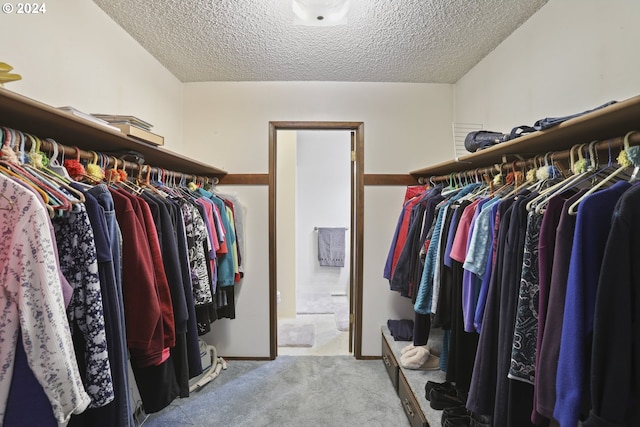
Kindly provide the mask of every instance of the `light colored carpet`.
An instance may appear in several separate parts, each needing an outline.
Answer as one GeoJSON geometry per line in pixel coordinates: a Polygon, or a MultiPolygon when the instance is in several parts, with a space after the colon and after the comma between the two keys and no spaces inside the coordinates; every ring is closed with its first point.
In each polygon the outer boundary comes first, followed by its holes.
{"type": "Polygon", "coordinates": [[[278,347],[312,347],[315,342],[315,325],[312,323],[304,323],[293,321],[286,321],[278,323],[278,347]]]}
{"type": "Polygon", "coordinates": [[[329,293],[321,293],[305,292],[296,294],[296,312],[299,314],[317,314],[334,313],[334,308],[332,298],[329,293]]]}
{"type": "Polygon", "coordinates": [[[281,356],[273,361],[228,361],[228,369],[207,386],[185,399],[178,399],[162,411],[149,417],[142,427],[196,426],[201,427],[243,427],[247,426],[262,427],[270,426],[287,427],[349,427],[361,425],[369,427],[409,427],[408,421],[399,398],[393,388],[381,360],[356,360],[350,356],[281,356]]]}

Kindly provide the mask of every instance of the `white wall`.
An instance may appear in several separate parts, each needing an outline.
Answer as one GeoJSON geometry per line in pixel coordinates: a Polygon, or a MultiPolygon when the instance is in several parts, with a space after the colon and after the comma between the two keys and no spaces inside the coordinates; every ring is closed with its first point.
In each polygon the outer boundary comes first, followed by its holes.
{"type": "MultiPolygon", "coordinates": [[[[365,173],[405,173],[449,158],[451,154],[452,85],[318,82],[211,82],[184,84],[184,154],[216,165],[233,173],[268,173],[268,121],[364,121],[365,159],[365,173]]],[[[237,319],[216,321],[207,337],[223,356],[267,357],[269,353],[268,254],[268,192],[266,186],[232,186],[241,199],[250,205],[247,216],[249,227],[248,260],[243,281],[237,296],[237,319]]],[[[392,293],[382,276],[384,264],[404,195],[404,187],[366,187],[365,192],[365,222],[363,340],[362,355],[380,355],[380,328],[388,319],[410,316],[410,302],[392,293]]]]}
{"type": "Polygon", "coordinates": [[[298,135],[297,158],[297,181],[295,197],[296,201],[296,239],[297,243],[296,274],[296,288],[299,293],[322,293],[328,295],[334,292],[348,293],[350,280],[349,269],[350,250],[349,231],[351,216],[351,164],[350,131],[299,131],[298,135]],[[314,227],[345,227],[345,267],[320,267],[318,259],[318,232],[314,231],[314,227]]]}
{"type": "Polygon", "coordinates": [[[204,338],[214,342],[220,356],[269,357],[269,318],[268,314],[269,288],[269,263],[264,261],[268,258],[268,217],[267,213],[268,199],[268,193],[264,186],[221,186],[220,190],[224,193],[235,193],[241,200],[246,209],[245,233],[247,253],[243,260],[245,271],[245,278],[235,285],[236,307],[236,319],[218,319],[212,325],[212,332],[204,338]]]}
{"type": "Polygon", "coordinates": [[[534,123],[537,119],[567,115],[587,110],[611,100],[623,100],[640,94],[640,55],[638,55],[640,4],[637,0],[551,0],[482,61],[455,84],[455,122],[483,123],[486,129],[508,131],[515,126],[534,123]]]}
{"type": "Polygon", "coordinates": [[[364,250],[363,254],[365,265],[363,276],[363,304],[365,308],[363,322],[365,326],[363,346],[363,354],[372,355],[381,355],[381,343],[375,340],[376,334],[380,336],[380,326],[390,319],[414,319],[413,306],[409,300],[403,297],[397,292],[390,292],[388,282],[380,280],[398,218],[403,204],[405,188],[392,186],[374,186],[365,188],[364,250]]]}
{"type": "Polygon", "coordinates": [[[6,88],[55,107],[72,106],[86,113],[127,114],[136,116],[154,125],[153,131],[165,137],[166,147],[175,151],[180,151],[182,134],[182,84],[130,36],[116,24],[94,2],[82,0],[63,0],[46,3],[46,13],[37,15],[0,14],[0,36],[2,40],[2,50],[0,60],[14,67],[14,72],[22,75],[22,80],[6,84],[6,88]]]}
{"type": "Polygon", "coordinates": [[[452,86],[444,84],[310,82],[205,82],[184,84],[184,154],[206,161],[233,173],[268,173],[268,121],[295,121],[314,120],[365,121],[365,173],[404,173],[451,157],[452,147],[452,86]]]}

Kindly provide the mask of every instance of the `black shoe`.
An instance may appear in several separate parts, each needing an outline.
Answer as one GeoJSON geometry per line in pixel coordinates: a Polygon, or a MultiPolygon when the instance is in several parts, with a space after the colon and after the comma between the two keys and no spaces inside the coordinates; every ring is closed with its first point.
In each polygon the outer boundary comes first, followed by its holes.
{"type": "Polygon", "coordinates": [[[444,427],[471,427],[473,422],[472,418],[469,416],[462,416],[464,417],[451,418],[447,419],[442,425],[444,427]]]}
{"type": "Polygon", "coordinates": [[[452,395],[433,389],[430,394],[430,406],[434,409],[441,410],[446,408],[450,408],[458,406],[464,406],[465,402],[464,402],[457,397],[457,395],[452,395]]]}
{"type": "Polygon", "coordinates": [[[473,425],[476,427],[491,427],[491,416],[483,415],[479,415],[472,412],[470,412],[470,414],[474,422],[473,425]]]}
{"type": "Polygon", "coordinates": [[[437,390],[449,394],[455,395],[456,389],[454,385],[448,382],[439,383],[431,381],[428,381],[425,385],[425,398],[430,401],[430,395],[432,390],[437,390]]]}
{"type": "Polygon", "coordinates": [[[490,418],[485,416],[478,416],[473,415],[471,418],[471,422],[470,426],[473,427],[491,427],[491,425],[490,418]],[[487,420],[486,422],[478,420],[479,417],[483,418],[483,419],[487,420]]]}
{"type": "Polygon", "coordinates": [[[471,412],[466,409],[465,405],[455,406],[456,407],[445,408],[442,413],[441,420],[441,424],[444,425],[445,421],[450,419],[452,420],[458,418],[467,418],[471,416],[471,412]]]}
{"type": "Polygon", "coordinates": [[[456,391],[458,399],[459,399],[465,402],[467,401],[468,393],[468,391],[461,391],[458,389],[456,389],[456,391]]]}

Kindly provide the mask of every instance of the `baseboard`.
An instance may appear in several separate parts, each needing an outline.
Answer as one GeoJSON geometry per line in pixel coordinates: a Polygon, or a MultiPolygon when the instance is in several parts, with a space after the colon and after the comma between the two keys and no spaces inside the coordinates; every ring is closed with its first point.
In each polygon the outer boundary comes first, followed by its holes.
{"type": "Polygon", "coordinates": [[[222,359],[229,360],[250,361],[267,361],[274,360],[268,356],[264,357],[249,357],[233,356],[229,357],[225,356],[220,356],[224,358],[222,359]]]}

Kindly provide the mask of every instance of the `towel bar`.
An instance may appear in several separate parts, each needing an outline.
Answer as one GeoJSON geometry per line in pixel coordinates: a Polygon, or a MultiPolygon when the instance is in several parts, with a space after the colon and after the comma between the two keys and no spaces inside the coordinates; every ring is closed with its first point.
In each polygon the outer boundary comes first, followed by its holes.
{"type": "MultiPolygon", "coordinates": [[[[344,228],[342,229],[347,230],[350,228],[348,227],[334,227],[337,228],[344,228]]],[[[319,231],[317,230],[321,227],[314,227],[314,231],[319,231]]]]}

